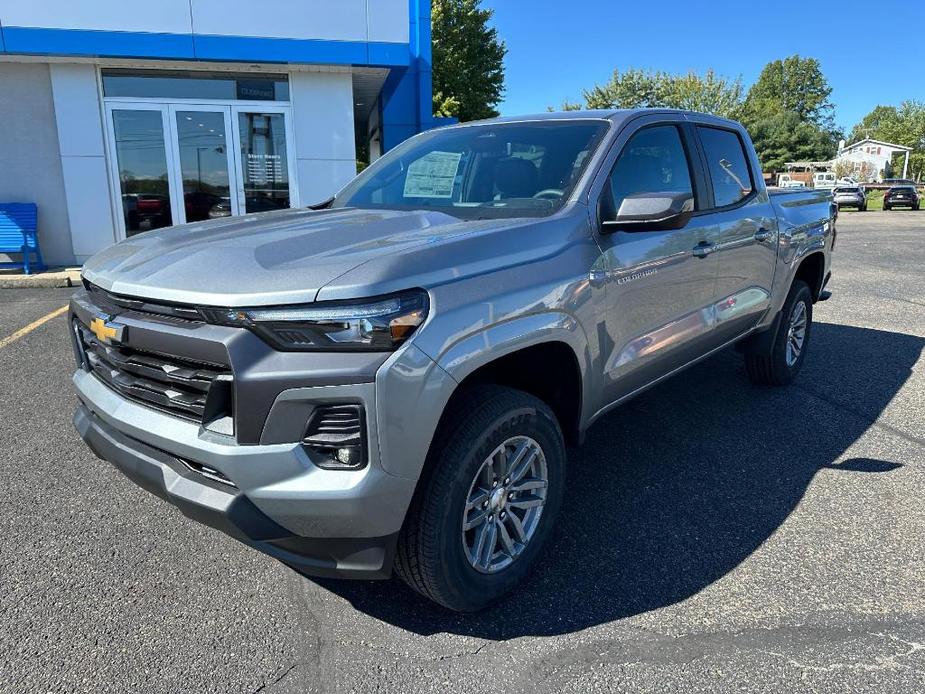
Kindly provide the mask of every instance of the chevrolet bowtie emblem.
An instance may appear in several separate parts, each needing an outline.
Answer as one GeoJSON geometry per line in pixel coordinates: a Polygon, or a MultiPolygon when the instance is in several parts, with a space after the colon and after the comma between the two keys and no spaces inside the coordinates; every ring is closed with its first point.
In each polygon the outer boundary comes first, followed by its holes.
{"type": "Polygon", "coordinates": [[[92,319],[90,325],[90,329],[101,343],[121,342],[123,338],[124,326],[120,324],[110,322],[102,317],[97,317],[92,319]]]}

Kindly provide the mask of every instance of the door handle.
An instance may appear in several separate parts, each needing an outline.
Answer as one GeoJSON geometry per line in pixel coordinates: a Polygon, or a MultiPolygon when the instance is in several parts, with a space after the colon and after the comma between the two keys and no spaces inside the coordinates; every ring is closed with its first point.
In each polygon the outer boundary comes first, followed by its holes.
{"type": "Polygon", "coordinates": [[[771,238],[773,232],[761,226],[755,234],[754,237],[755,240],[760,243],[767,241],[771,238]]]}
{"type": "Polygon", "coordinates": [[[692,251],[693,256],[699,258],[705,258],[716,250],[716,244],[706,242],[702,242],[694,247],[692,251]]]}

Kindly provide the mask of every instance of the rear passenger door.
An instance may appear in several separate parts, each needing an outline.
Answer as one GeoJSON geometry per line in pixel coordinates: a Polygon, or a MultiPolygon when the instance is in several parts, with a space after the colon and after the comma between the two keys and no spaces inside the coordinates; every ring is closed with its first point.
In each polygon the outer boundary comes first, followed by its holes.
{"type": "Polygon", "coordinates": [[[606,286],[605,299],[597,336],[600,342],[603,406],[612,403],[709,351],[714,346],[712,309],[715,298],[716,258],[712,251],[716,241],[716,228],[709,215],[698,214],[707,193],[697,147],[690,127],[676,114],[644,116],[631,123],[618,137],[597,183],[591,188],[591,210],[600,210],[603,202],[616,211],[628,195],[659,192],[688,193],[694,198],[694,215],[682,229],[604,232],[600,224],[600,212],[596,213],[597,239],[603,253],[591,274],[592,282],[606,286]]]}
{"type": "Polygon", "coordinates": [[[710,120],[694,123],[707,178],[706,212],[717,229],[715,254],[718,268],[716,284],[715,330],[718,341],[728,341],[748,331],[756,325],[770,305],[771,289],[777,254],[778,227],[777,219],[760,175],[760,170],[741,132],[732,126],[718,125],[710,120]]]}

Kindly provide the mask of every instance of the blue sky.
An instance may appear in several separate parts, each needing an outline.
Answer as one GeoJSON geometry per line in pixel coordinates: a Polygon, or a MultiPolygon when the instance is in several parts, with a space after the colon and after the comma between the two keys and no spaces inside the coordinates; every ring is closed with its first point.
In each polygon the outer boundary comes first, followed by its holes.
{"type": "Polygon", "coordinates": [[[653,1],[593,0],[483,0],[483,6],[496,10],[494,23],[510,49],[506,61],[506,97],[499,110],[505,115],[539,112],[568,100],[580,101],[581,89],[608,80],[614,68],[639,67],[677,72],[714,70],[721,75],[742,78],[746,90],[767,62],[796,53],[817,58],[833,89],[837,123],[848,130],[877,104],[897,105],[906,98],[925,100],[925,1],[909,0],[899,3],[789,1],[760,3],[714,0],[705,2],[670,0],[653,1]],[[911,40],[903,43],[898,39],[911,28],[911,40]]]}

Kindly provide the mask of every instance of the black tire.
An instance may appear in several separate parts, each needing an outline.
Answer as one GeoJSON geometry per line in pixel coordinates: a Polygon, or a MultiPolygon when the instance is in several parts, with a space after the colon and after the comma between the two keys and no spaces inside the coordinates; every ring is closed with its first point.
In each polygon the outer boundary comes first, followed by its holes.
{"type": "Polygon", "coordinates": [[[864,212],[868,209],[867,208],[866,204],[859,207],[859,212],[864,212]]]}
{"type": "Polygon", "coordinates": [[[890,211],[891,209],[892,208],[888,205],[883,205],[883,210],[886,211],[890,211]]]}
{"type": "Polygon", "coordinates": [[[525,579],[537,561],[555,523],[563,497],[565,477],[565,448],[559,424],[550,408],[538,398],[514,389],[491,385],[473,387],[454,398],[431,448],[425,474],[420,483],[399,538],[395,562],[395,571],[414,590],[449,609],[462,612],[472,612],[486,607],[501,598],[525,579]],[[536,523],[536,529],[512,563],[494,573],[481,573],[472,564],[463,543],[463,521],[467,499],[476,476],[491,452],[516,435],[529,437],[539,445],[545,458],[548,483],[545,505],[536,523]]]}
{"type": "Polygon", "coordinates": [[[761,385],[783,386],[792,382],[801,369],[811,340],[812,326],[812,311],[813,307],[811,291],[806,283],[800,280],[795,280],[781,311],[781,321],[769,354],[745,354],[746,370],[753,383],[761,385]],[[790,320],[799,301],[804,303],[806,315],[805,335],[798,356],[792,364],[788,363],[787,343],[790,338],[789,334],[790,320]]]}

